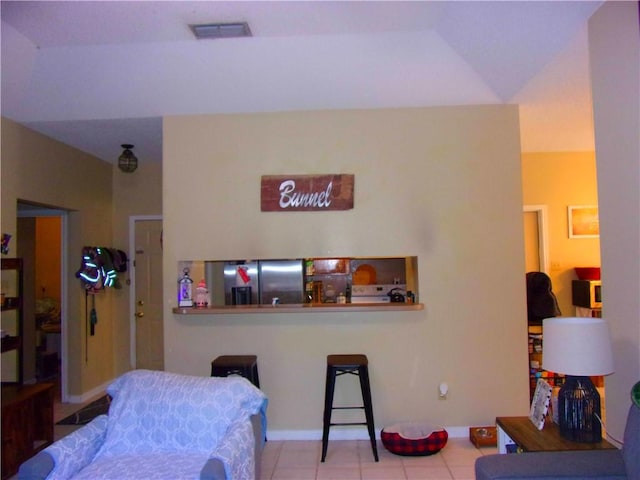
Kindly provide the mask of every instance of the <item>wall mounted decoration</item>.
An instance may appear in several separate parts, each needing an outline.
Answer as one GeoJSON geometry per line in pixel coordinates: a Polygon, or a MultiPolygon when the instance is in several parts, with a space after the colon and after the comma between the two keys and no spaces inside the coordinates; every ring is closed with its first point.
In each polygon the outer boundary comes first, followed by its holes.
{"type": "Polygon", "coordinates": [[[354,174],[328,174],[326,175],[292,175],[262,176],[261,183],[261,211],[329,211],[348,210],[353,208],[354,200],[354,174]]]}
{"type": "Polygon", "coordinates": [[[568,206],[568,228],[569,238],[599,238],[599,220],[598,207],[586,205],[587,206],[568,206]]]}
{"type": "Polygon", "coordinates": [[[85,246],[82,250],[82,256],[80,269],[76,273],[76,277],[80,279],[84,288],[93,292],[101,290],[107,287],[122,288],[117,274],[126,272],[128,260],[125,251],[105,247],[85,246]]]}
{"type": "Polygon", "coordinates": [[[11,234],[3,233],[1,237],[1,241],[0,252],[5,255],[9,253],[9,243],[11,238],[11,234]]]}

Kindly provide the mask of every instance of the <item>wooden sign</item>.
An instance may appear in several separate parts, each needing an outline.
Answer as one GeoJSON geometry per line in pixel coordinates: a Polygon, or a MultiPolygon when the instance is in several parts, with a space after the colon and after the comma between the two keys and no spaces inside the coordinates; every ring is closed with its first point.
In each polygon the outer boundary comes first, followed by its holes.
{"type": "Polygon", "coordinates": [[[354,200],[354,174],[330,174],[328,175],[300,175],[262,176],[261,183],[261,211],[327,211],[348,210],[353,208],[354,200]]]}

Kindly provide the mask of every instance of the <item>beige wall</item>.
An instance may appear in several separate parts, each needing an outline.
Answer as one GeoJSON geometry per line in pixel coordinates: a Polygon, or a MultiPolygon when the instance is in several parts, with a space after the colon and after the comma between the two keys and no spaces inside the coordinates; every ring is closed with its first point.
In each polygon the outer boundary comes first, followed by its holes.
{"type": "Polygon", "coordinates": [[[552,153],[523,153],[522,158],[523,200],[524,205],[546,205],[548,218],[548,253],[550,269],[548,273],[552,280],[554,293],[557,297],[563,316],[571,316],[575,314],[575,309],[572,305],[571,292],[571,281],[577,278],[573,269],[577,266],[600,266],[600,243],[598,238],[569,238],[567,223],[567,206],[572,205],[598,205],[595,152],[554,152],[552,153]]]}
{"type": "Polygon", "coordinates": [[[67,264],[68,300],[66,322],[68,335],[67,350],[69,361],[69,393],[77,396],[113,378],[112,316],[110,291],[99,295],[96,301],[100,324],[96,335],[88,339],[88,356],[85,362],[85,295],[74,275],[80,264],[80,254],[83,245],[110,244],[112,231],[111,165],[39,134],[3,118],[2,123],[1,175],[2,183],[1,199],[2,231],[14,235],[11,254],[15,254],[20,239],[16,234],[16,203],[18,199],[53,207],[68,210],[68,246],[69,256],[67,264]]]}
{"type": "Polygon", "coordinates": [[[450,426],[491,424],[496,415],[523,414],[528,411],[528,392],[523,249],[521,171],[517,108],[512,106],[317,112],[218,116],[171,117],[164,120],[165,326],[165,367],[170,371],[208,376],[211,359],[220,354],[257,353],[262,386],[269,397],[270,430],[280,431],[320,430],[327,353],[366,353],[369,357],[377,427],[397,421],[423,419],[450,426]],[[323,256],[418,255],[421,300],[426,308],[420,312],[174,316],[177,263],[181,260],[323,256]],[[260,175],[312,173],[355,173],[355,208],[346,212],[260,213],[260,175]],[[450,384],[448,400],[438,400],[437,387],[442,380],[450,384]]]}
{"type": "Polygon", "coordinates": [[[619,439],[622,434],[630,401],[629,390],[640,378],[640,267],[639,247],[640,243],[640,138],[640,68],[639,15],[637,2],[606,2],[589,21],[590,60],[592,81],[601,232],[602,278],[605,283],[603,316],[610,320],[614,350],[615,373],[606,379],[606,402],[608,430],[619,439]]]}

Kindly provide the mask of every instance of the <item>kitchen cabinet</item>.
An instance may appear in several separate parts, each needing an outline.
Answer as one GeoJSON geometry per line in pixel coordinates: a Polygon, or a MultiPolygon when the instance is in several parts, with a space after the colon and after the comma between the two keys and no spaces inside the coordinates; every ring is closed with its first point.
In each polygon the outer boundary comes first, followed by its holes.
{"type": "Polygon", "coordinates": [[[23,380],[23,371],[22,367],[23,359],[23,266],[22,259],[16,258],[1,258],[1,281],[0,285],[2,292],[1,320],[2,336],[1,341],[2,363],[2,383],[14,383],[21,384],[23,380]]]}
{"type": "MultiPolygon", "coordinates": [[[[333,258],[305,259],[305,295],[310,303],[389,303],[393,301],[413,303],[414,298],[412,288],[407,288],[407,271],[412,269],[408,266],[415,262],[414,257],[360,258],[333,258]],[[391,298],[393,291],[399,293],[397,301],[391,298]],[[412,298],[407,298],[410,291],[412,298]]],[[[412,278],[411,284],[417,285],[412,278]]]]}
{"type": "Polygon", "coordinates": [[[305,300],[309,303],[350,303],[351,293],[351,280],[350,259],[346,258],[336,258],[332,259],[325,258],[321,259],[305,259],[305,270],[304,274],[305,292],[305,300]]]}

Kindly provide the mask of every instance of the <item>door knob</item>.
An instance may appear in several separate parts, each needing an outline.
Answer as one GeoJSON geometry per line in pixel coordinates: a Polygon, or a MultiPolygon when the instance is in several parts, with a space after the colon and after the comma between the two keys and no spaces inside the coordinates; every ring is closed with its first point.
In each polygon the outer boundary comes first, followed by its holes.
{"type": "Polygon", "coordinates": [[[142,306],[144,305],[144,301],[142,300],[140,300],[136,303],[138,303],[138,305],[142,306]]]}
{"type": "Polygon", "coordinates": [[[144,312],[137,312],[136,311],[135,316],[139,318],[144,317],[144,312]]]}

